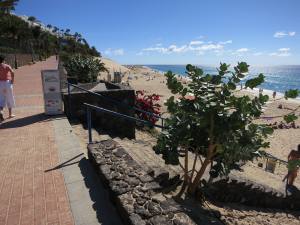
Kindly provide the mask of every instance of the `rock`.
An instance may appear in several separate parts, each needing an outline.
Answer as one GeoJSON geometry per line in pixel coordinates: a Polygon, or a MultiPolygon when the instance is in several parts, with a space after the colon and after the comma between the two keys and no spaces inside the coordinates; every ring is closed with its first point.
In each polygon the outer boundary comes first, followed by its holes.
{"type": "Polygon", "coordinates": [[[183,211],[183,210],[179,204],[177,203],[172,199],[168,199],[165,201],[161,202],[160,206],[163,210],[163,213],[165,214],[172,213],[170,212],[174,213],[183,211]]]}
{"type": "Polygon", "coordinates": [[[116,149],[115,149],[112,151],[115,156],[120,158],[124,156],[126,153],[126,151],[122,148],[118,148],[116,149]]]}
{"type": "Polygon", "coordinates": [[[116,142],[110,139],[111,140],[105,140],[101,142],[105,147],[106,150],[111,150],[115,148],[117,144],[116,142]]]}
{"type": "Polygon", "coordinates": [[[173,221],[174,225],[196,225],[196,223],[189,218],[186,214],[182,213],[177,213],[179,214],[175,214],[175,219],[173,221]]]}
{"type": "Polygon", "coordinates": [[[150,219],[149,220],[150,224],[153,225],[172,225],[172,222],[167,219],[166,217],[159,215],[157,216],[155,216],[150,219]]]}
{"type": "Polygon", "coordinates": [[[159,203],[164,201],[167,199],[160,193],[158,194],[157,194],[151,197],[151,200],[154,202],[159,203]]]}
{"type": "Polygon", "coordinates": [[[133,213],[133,214],[130,215],[129,218],[132,225],[146,225],[145,221],[138,215],[133,213]]]}
{"type": "Polygon", "coordinates": [[[163,213],[162,212],[161,209],[159,205],[153,202],[149,201],[150,202],[146,203],[146,208],[147,206],[148,210],[152,215],[153,216],[159,215],[163,213]]]}
{"type": "Polygon", "coordinates": [[[137,178],[133,177],[128,177],[126,180],[127,183],[132,187],[138,186],[140,183],[140,182],[137,178]]]}
{"type": "Polygon", "coordinates": [[[141,198],[140,195],[137,199],[136,197],[136,203],[141,206],[145,204],[147,200],[143,198],[141,198]]]}
{"type": "Polygon", "coordinates": [[[158,183],[154,182],[151,182],[149,183],[144,184],[141,188],[141,190],[145,192],[151,190],[155,191],[163,189],[162,188],[158,183]]]}
{"type": "Polygon", "coordinates": [[[142,218],[150,218],[152,216],[144,207],[138,206],[134,209],[134,210],[136,214],[140,215],[142,218]]]}
{"type": "Polygon", "coordinates": [[[151,176],[147,175],[142,175],[144,176],[139,176],[139,178],[141,182],[145,183],[153,181],[153,178],[151,176]]]}
{"type": "Polygon", "coordinates": [[[107,165],[101,165],[100,167],[100,171],[101,170],[103,174],[110,174],[111,170],[110,169],[111,167],[107,165]]]}

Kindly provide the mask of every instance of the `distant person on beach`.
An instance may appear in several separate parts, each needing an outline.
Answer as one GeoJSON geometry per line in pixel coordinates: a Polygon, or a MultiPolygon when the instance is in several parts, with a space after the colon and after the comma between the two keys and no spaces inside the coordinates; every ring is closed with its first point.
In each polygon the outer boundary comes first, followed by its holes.
{"type": "Polygon", "coordinates": [[[0,121],[1,123],[4,119],[3,114],[3,110],[5,106],[7,106],[9,111],[9,118],[15,117],[12,113],[12,108],[15,107],[15,102],[13,94],[14,73],[14,72],[10,66],[4,63],[5,57],[1,55],[0,56],[0,121]]]}
{"type": "Polygon", "coordinates": [[[274,91],[273,94],[273,98],[275,101],[276,95],[276,91],[274,91]]]}
{"type": "Polygon", "coordinates": [[[284,180],[287,179],[287,188],[292,187],[297,176],[298,171],[300,166],[300,145],[299,143],[297,151],[295,150],[293,150],[289,153],[288,158],[288,173],[284,180]]]}

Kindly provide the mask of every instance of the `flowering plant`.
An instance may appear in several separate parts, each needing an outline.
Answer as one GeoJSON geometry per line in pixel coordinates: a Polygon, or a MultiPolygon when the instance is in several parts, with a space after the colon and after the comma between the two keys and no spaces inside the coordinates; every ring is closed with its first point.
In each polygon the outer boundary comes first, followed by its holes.
{"type": "Polygon", "coordinates": [[[135,100],[135,107],[139,109],[153,114],[154,115],[150,115],[146,113],[136,110],[136,114],[138,117],[139,118],[150,122],[153,124],[155,124],[158,120],[158,118],[154,116],[160,116],[161,114],[160,110],[161,106],[158,102],[159,102],[160,98],[160,96],[156,94],[147,95],[144,90],[138,90],[140,91],[136,91],[135,100]]]}

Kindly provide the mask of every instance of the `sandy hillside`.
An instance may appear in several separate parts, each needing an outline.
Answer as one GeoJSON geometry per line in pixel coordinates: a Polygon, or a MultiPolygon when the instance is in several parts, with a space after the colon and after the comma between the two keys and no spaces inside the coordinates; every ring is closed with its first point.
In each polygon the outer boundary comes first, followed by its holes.
{"type": "MultiPolygon", "coordinates": [[[[111,79],[113,79],[113,73],[115,72],[128,73],[129,71],[129,69],[114,61],[110,59],[106,58],[99,58],[105,65],[105,66],[108,70],[111,75],[111,79]]],[[[108,80],[107,79],[108,73],[106,72],[101,72],[100,75],[100,79],[108,80]]]]}

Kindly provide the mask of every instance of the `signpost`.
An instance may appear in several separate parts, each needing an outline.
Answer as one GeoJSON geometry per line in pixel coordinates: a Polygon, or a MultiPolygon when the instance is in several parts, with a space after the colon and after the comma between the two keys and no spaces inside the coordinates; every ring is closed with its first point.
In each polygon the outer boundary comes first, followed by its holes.
{"type": "Polygon", "coordinates": [[[56,115],[61,114],[63,113],[61,91],[60,84],[59,71],[57,70],[42,70],[41,74],[42,78],[43,90],[44,96],[44,100],[45,114],[50,115],[56,115]]]}

